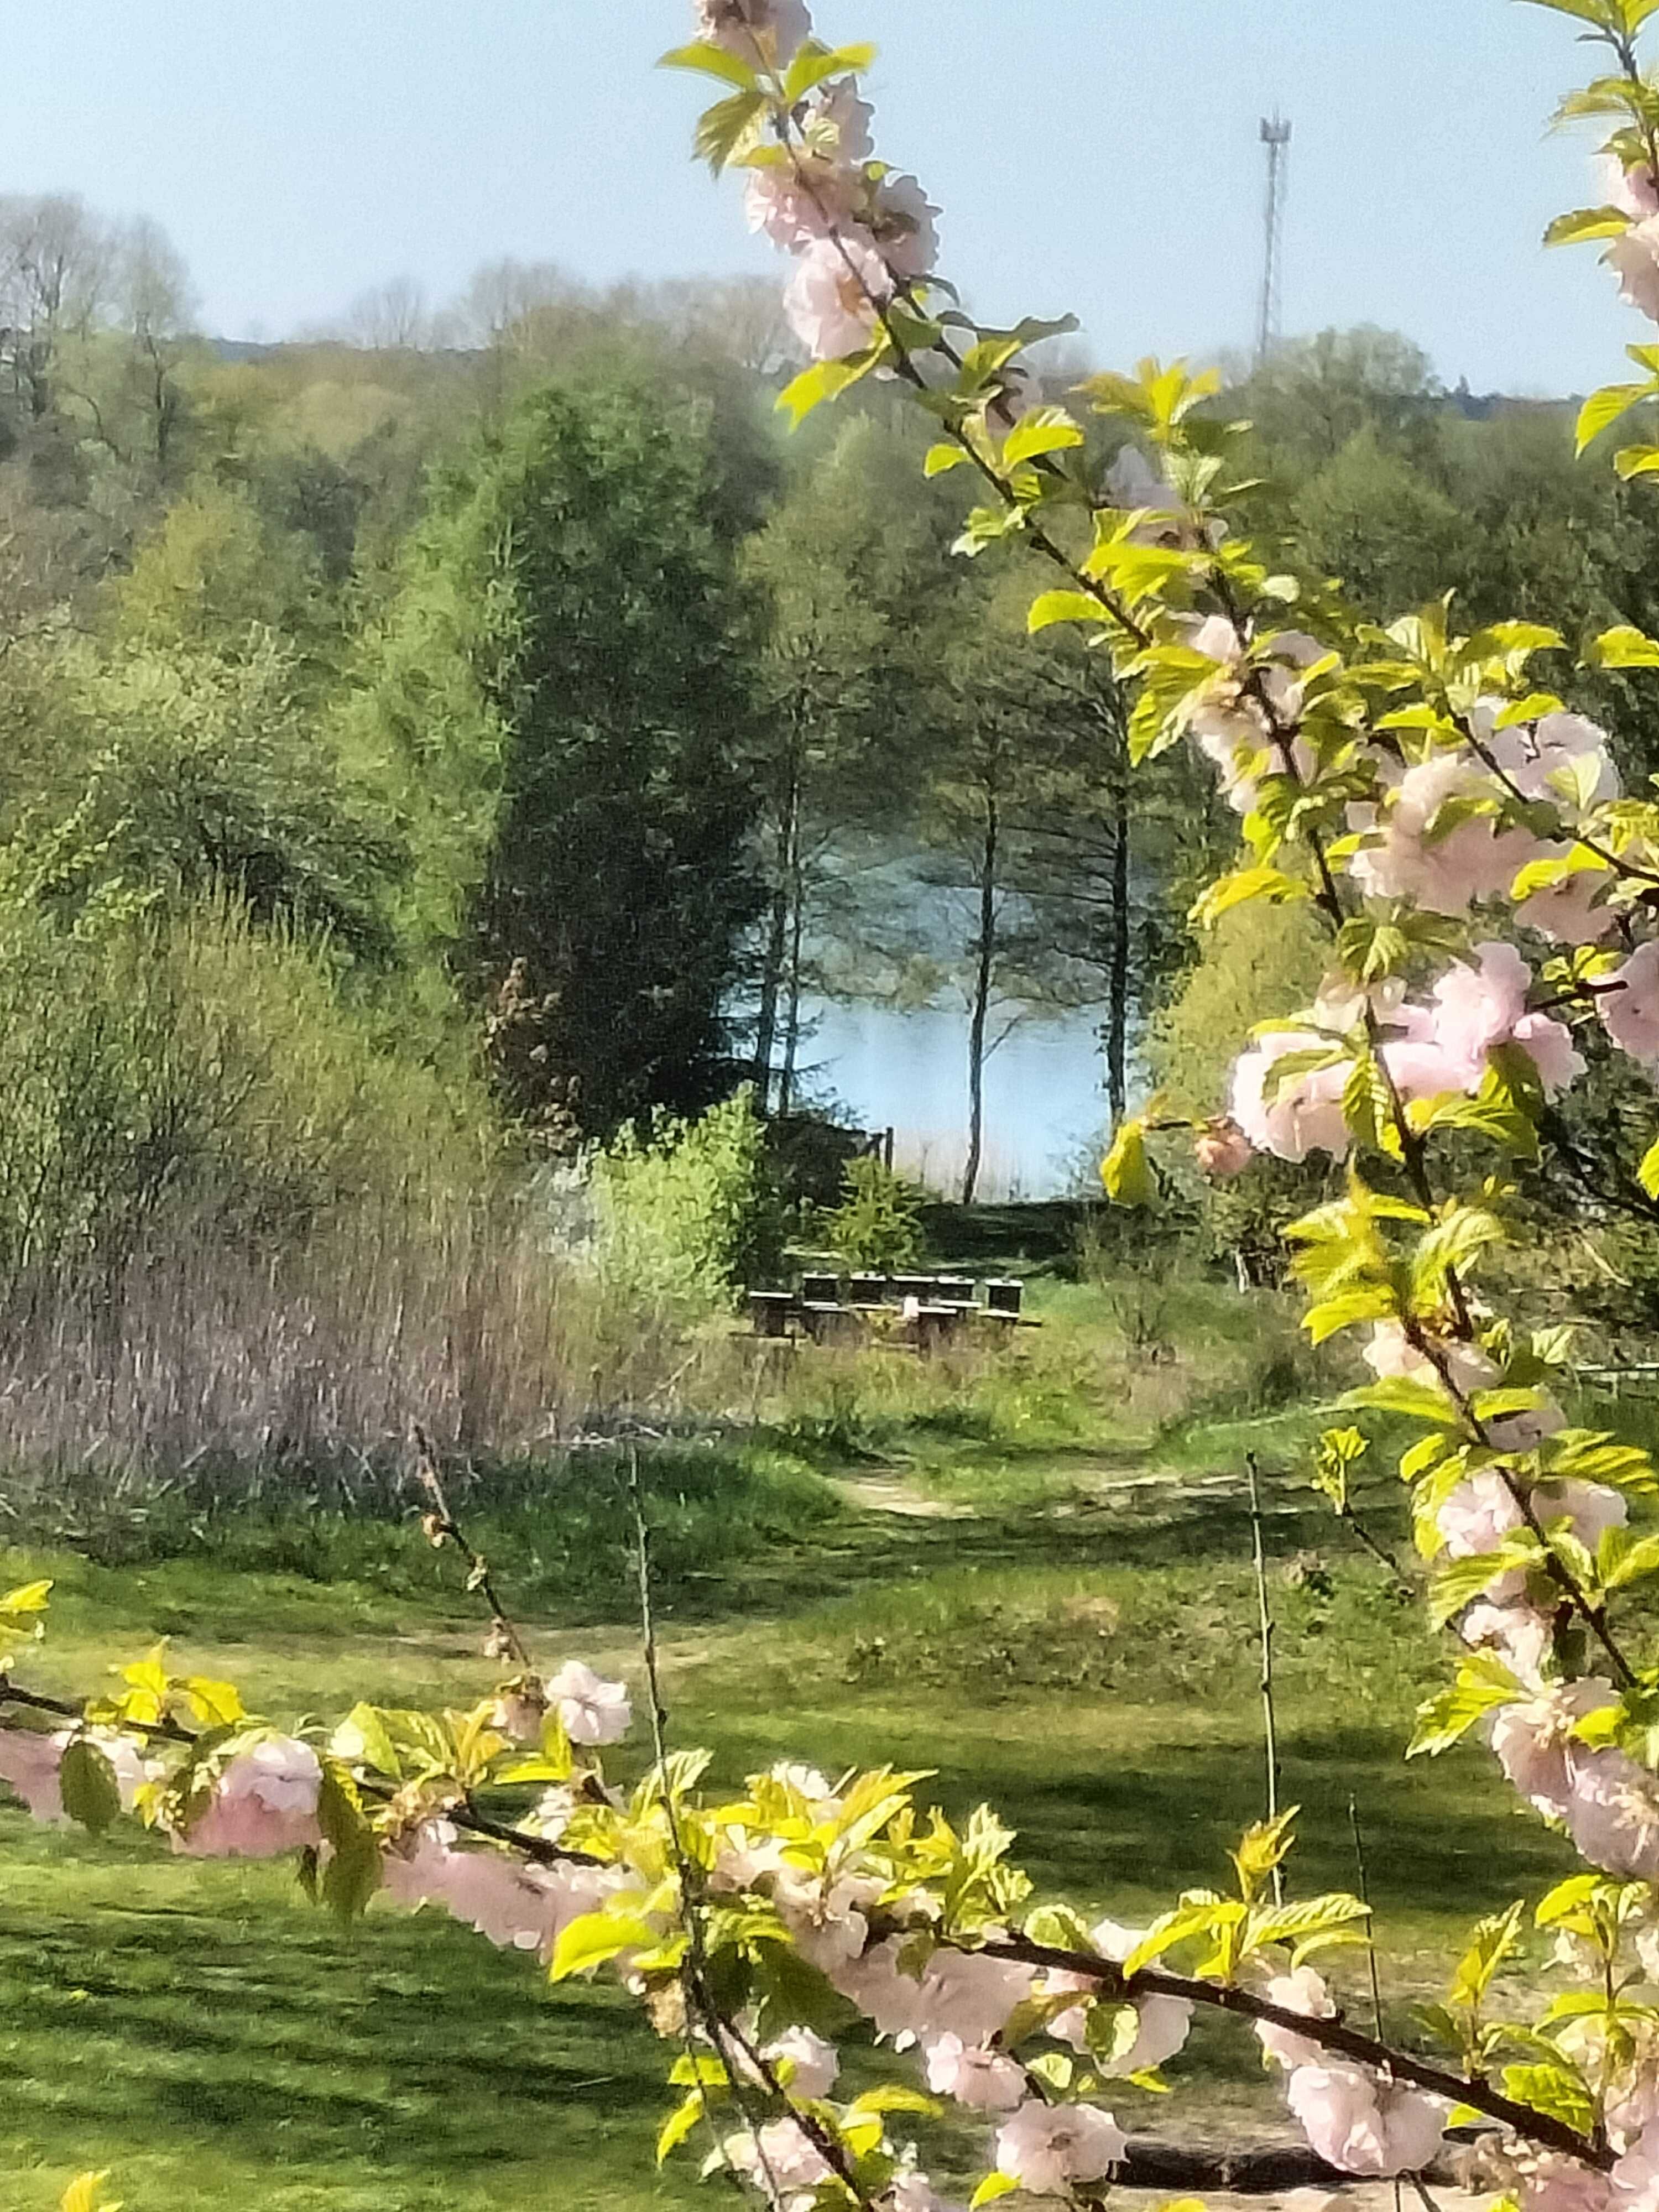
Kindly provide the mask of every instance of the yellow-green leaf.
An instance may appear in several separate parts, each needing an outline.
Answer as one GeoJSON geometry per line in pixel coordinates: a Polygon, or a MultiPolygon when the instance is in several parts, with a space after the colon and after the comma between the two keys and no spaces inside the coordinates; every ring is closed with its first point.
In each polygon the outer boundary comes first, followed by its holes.
{"type": "Polygon", "coordinates": [[[659,58],[658,66],[691,71],[710,76],[744,91],[753,91],[757,82],[754,69],[737,56],[710,42],[700,41],[668,51],[659,58]]]}
{"type": "Polygon", "coordinates": [[[864,377],[885,356],[888,349],[884,336],[866,350],[842,360],[818,362],[797,375],[780,395],[775,404],[778,410],[789,416],[792,428],[797,428],[817,406],[836,397],[864,377]]]}
{"type": "Polygon", "coordinates": [[[986,2176],[975,2191],[969,2203],[969,2212],[979,2212],[981,2208],[1018,2190],[1020,2184],[1014,2177],[1000,2171],[994,2171],[986,2176]]]}
{"type": "MultiPolygon", "coordinates": [[[[1545,232],[1545,244],[1552,246],[1577,244],[1622,235],[1631,226],[1631,217],[1610,205],[1571,211],[1553,219],[1545,232]]],[[[1587,441],[1581,439],[1580,450],[1587,441]]]]}
{"type": "Polygon", "coordinates": [[[692,2089],[665,2120],[658,2136],[656,2148],[656,2163],[659,2167],[672,2151],[686,2140],[702,2117],[705,2107],[705,2099],[702,2088],[692,2089]]]}
{"type": "Polygon", "coordinates": [[[1002,457],[1005,465],[1011,467],[1054,451],[1079,447],[1085,441],[1082,429],[1064,409],[1051,406],[1032,409],[1010,433],[1004,446],[1002,457]]]}
{"type": "Polygon", "coordinates": [[[1655,641],[1632,624],[1615,626],[1594,639],[1585,651],[1584,659],[1589,666],[1613,669],[1659,666],[1659,641],[1655,641]]]}
{"type": "Polygon", "coordinates": [[[1073,590],[1055,590],[1042,593],[1031,605],[1027,619],[1028,632],[1033,635],[1058,624],[1067,623],[1086,623],[1099,626],[1108,621],[1107,611],[1100,601],[1084,592],[1073,590]]]}
{"type": "Polygon", "coordinates": [[[60,2201],[60,2212],[122,2212],[121,2201],[105,2199],[100,2192],[108,2178],[108,2170],[83,2173],[70,2183],[60,2201]]]}
{"type": "Polygon", "coordinates": [[[38,1613],[45,1610],[53,1584],[51,1579],[43,1579],[13,1589],[0,1598],[0,1613],[23,1614],[38,1613]]]}
{"type": "Polygon", "coordinates": [[[639,1916],[601,1911],[583,1915],[568,1923],[557,1938],[550,1971],[550,1979],[557,1983],[616,1956],[625,1950],[648,1949],[659,1942],[658,1931],[639,1916]]]}
{"type": "Polygon", "coordinates": [[[1591,394],[1583,403],[1577,419],[1576,435],[1577,451],[1581,455],[1594,441],[1638,403],[1652,394],[1654,387],[1650,381],[1609,385],[1591,394]]]}
{"type": "Polygon", "coordinates": [[[1109,1198],[1116,1204],[1131,1208],[1145,1207],[1152,1201],[1156,1192],[1146,1148],[1146,1123],[1138,1118],[1123,1121],[1101,1167],[1101,1177],[1109,1198]]]}
{"type": "Polygon", "coordinates": [[[233,1726],[246,1717],[240,1694],[233,1684],[207,1678],[188,1676],[177,1685],[187,1698],[196,1719],[208,1726],[233,1726]]]}

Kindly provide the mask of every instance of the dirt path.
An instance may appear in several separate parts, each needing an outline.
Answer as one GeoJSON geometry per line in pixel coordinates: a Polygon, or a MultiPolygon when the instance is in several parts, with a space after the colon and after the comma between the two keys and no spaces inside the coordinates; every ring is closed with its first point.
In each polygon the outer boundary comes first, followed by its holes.
{"type": "Polygon", "coordinates": [[[832,1486],[848,1503],[860,1509],[914,1519],[973,1519],[978,1517],[975,1508],[931,1496],[915,1486],[902,1469],[888,1468],[867,1474],[832,1478],[832,1486]]]}

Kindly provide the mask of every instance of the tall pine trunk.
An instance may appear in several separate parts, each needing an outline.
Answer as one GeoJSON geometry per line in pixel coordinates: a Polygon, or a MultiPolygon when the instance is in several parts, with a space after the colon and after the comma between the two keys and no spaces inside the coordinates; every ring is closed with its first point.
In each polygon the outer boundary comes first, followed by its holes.
{"type": "Polygon", "coordinates": [[[784,1060],[781,1076],[778,1109],[779,1117],[787,1116],[793,1108],[799,1036],[805,896],[805,874],[802,854],[800,810],[797,805],[791,818],[787,881],[789,902],[789,939],[784,1060]]]}
{"type": "Polygon", "coordinates": [[[996,793],[988,788],[984,792],[985,824],[981,848],[978,889],[980,910],[969,1038],[969,1143],[962,1188],[962,1202],[965,1206],[974,1202],[981,1163],[983,1146],[983,1084],[986,1054],[986,1035],[996,957],[996,900],[1000,821],[996,793]]]}
{"type": "Polygon", "coordinates": [[[799,810],[799,778],[792,748],[787,787],[777,820],[775,843],[775,881],[769,917],[753,1066],[753,1080],[758,1109],[763,1119],[769,1112],[774,1081],[779,1012],[790,950],[790,920],[792,906],[792,861],[799,810]]]}

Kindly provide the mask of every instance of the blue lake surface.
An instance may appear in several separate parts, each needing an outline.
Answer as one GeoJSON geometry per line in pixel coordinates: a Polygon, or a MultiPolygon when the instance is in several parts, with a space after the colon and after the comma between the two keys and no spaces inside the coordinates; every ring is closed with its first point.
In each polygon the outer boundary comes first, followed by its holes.
{"type": "MultiPolygon", "coordinates": [[[[933,1187],[947,1190],[959,1177],[966,1148],[969,1024],[964,1012],[940,1009],[902,1011],[876,1003],[818,1000],[809,1005],[813,1028],[801,1055],[815,1095],[832,1094],[867,1129],[895,1128],[898,1161],[933,1187]]],[[[1056,1020],[1019,1022],[988,1059],[986,1073],[986,1139],[981,1196],[1036,1198],[1063,1194],[1078,1184],[1085,1151],[1099,1138],[1108,1119],[1097,1013],[1083,1012],[1056,1020]]]]}

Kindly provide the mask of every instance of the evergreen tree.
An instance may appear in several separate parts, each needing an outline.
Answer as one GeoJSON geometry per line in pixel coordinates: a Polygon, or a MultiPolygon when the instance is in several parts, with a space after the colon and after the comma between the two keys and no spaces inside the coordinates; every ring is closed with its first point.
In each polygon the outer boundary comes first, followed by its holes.
{"type": "Polygon", "coordinates": [[[512,1109],[532,1121],[568,1115],[585,1134],[604,1135],[656,1107],[696,1112],[729,1087],[735,1067],[726,1016],[759,902],[746,859],[753,805],[742,764],[750,710],[744,680],[744,608],[717,524],[720,489],[706,419],[689,407],[669,414],[639,385],[550,384],[524,398],[448,491],[408,562],[404,586],[382,627],[371,718],[382,744],[403,759],[428,885],[413,900],[418,920],[451,936],[449,957],[496,1012],[490,1034],[497,1074],[512,1109]]]}

